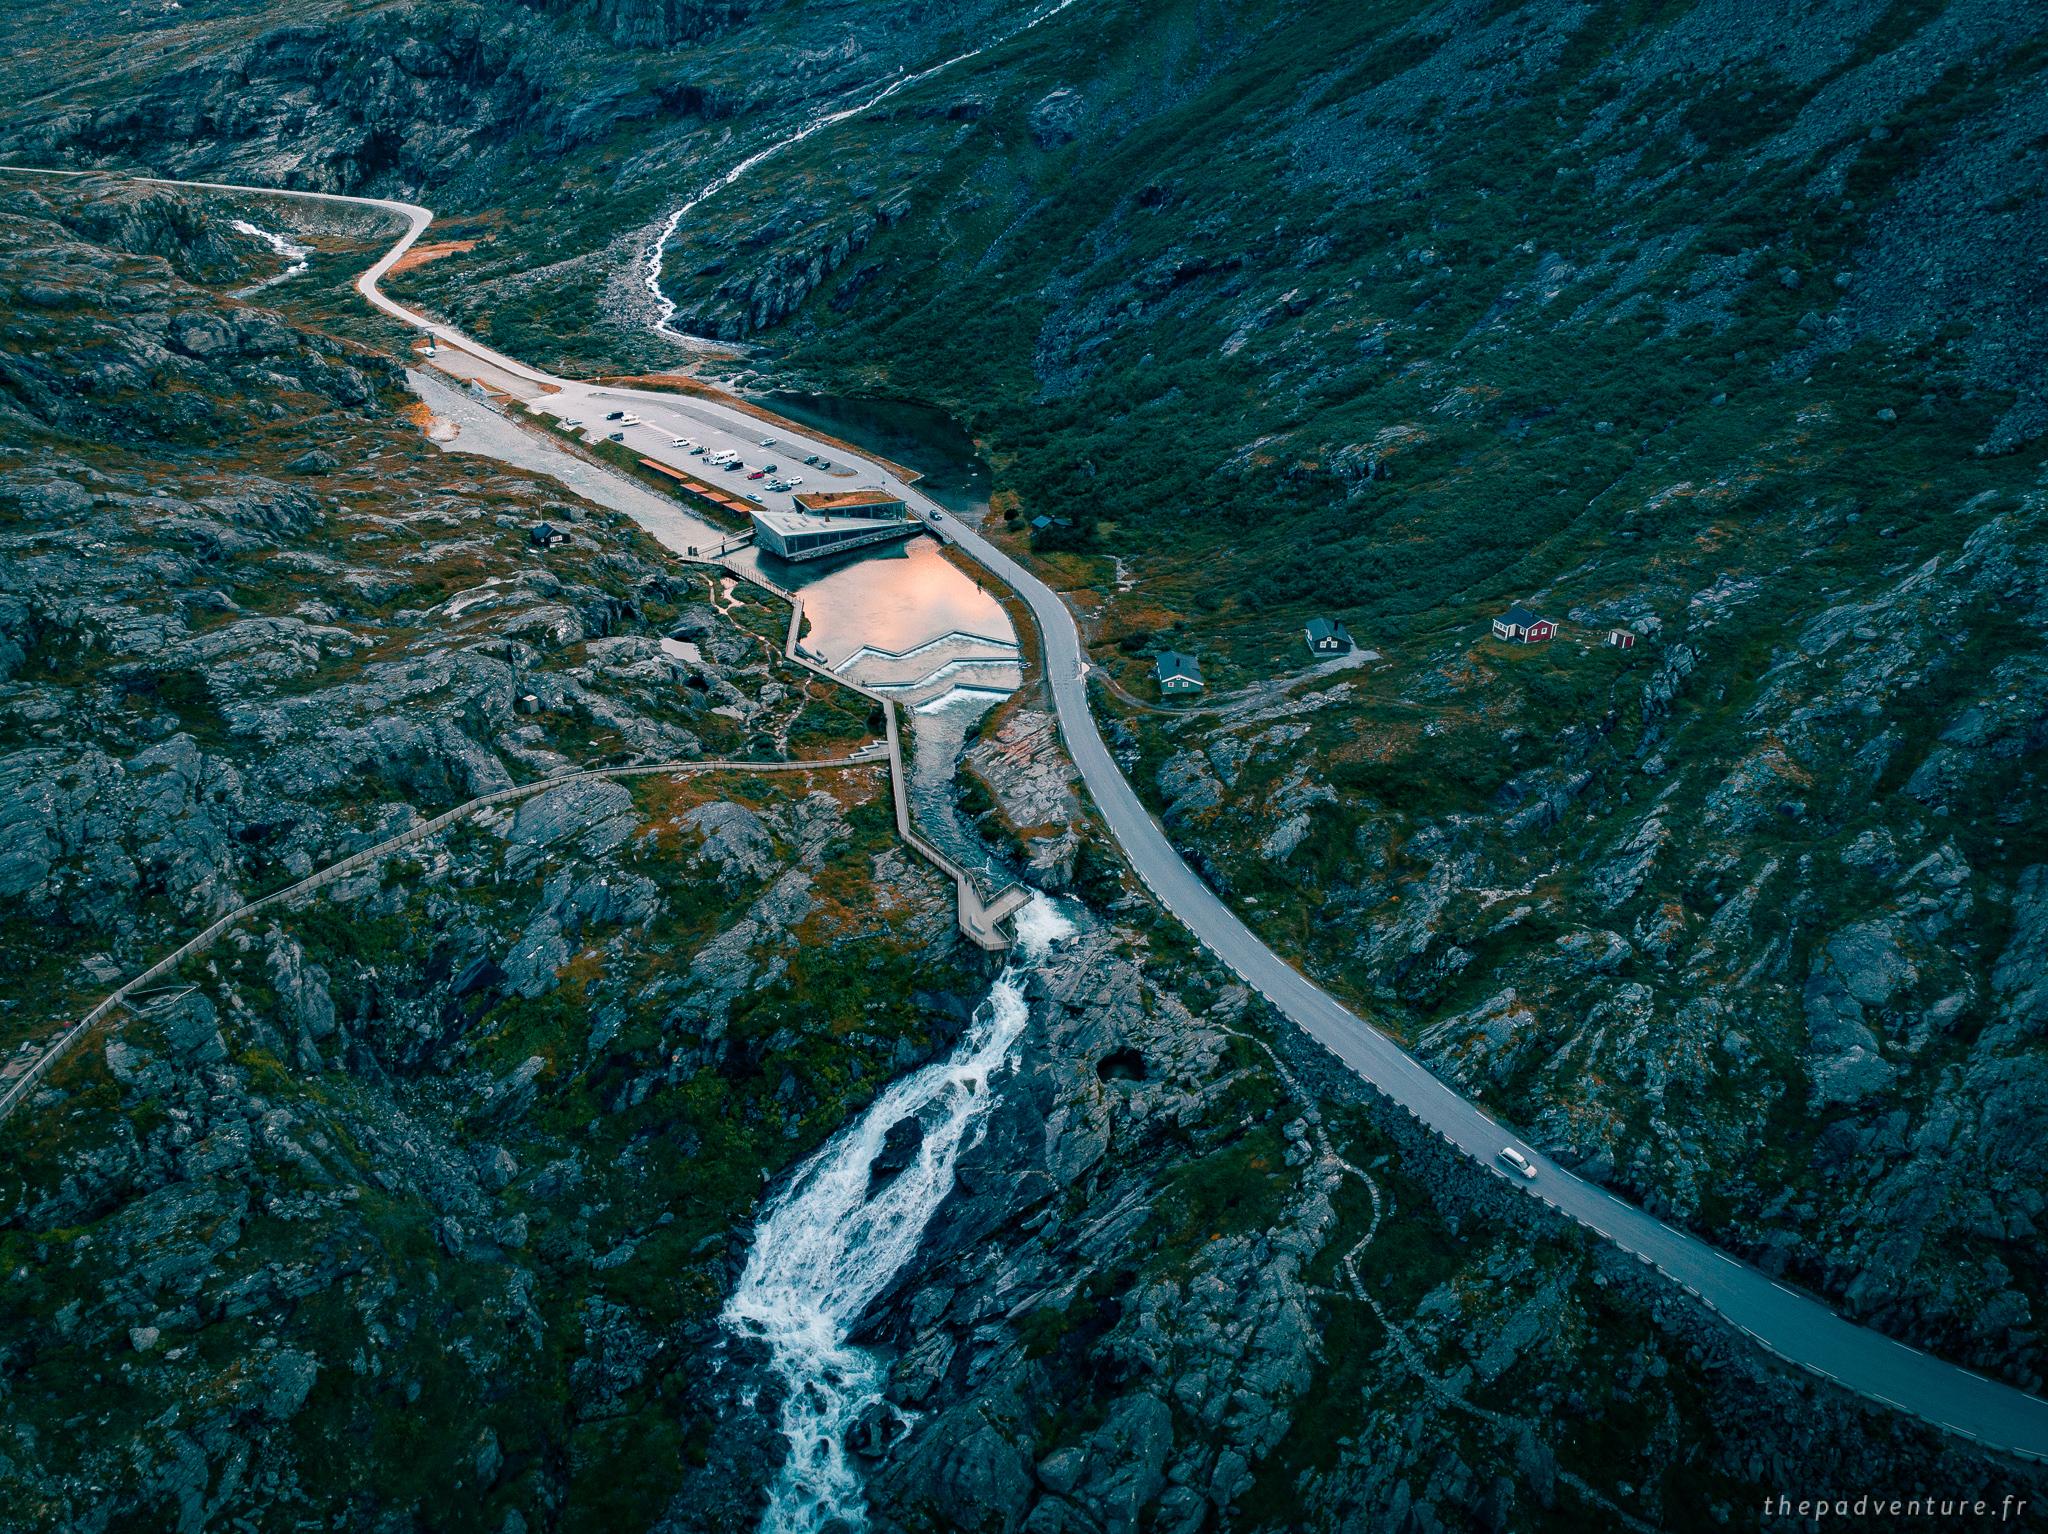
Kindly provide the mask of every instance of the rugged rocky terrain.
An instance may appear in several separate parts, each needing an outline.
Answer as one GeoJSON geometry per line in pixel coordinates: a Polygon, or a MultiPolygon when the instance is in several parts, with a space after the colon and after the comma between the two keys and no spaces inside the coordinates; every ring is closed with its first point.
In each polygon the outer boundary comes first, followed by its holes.
{"type": "Polygon", "coordinates": [[[1232,713],[1177,726],[1123,703],[1131,764],[1186,846],[1268,932],[1567,1160],[1825,1290],[1861,1316],[2025,1383],[2038,1382],[2040,1173],[2018,1147],[2040,1112],[2037,913],[2041,430],[2042,64],[2039,29],[2010,5],[1803,6],[1796,24],[1713,5],[1282,10],[1110,7],[1084,28],[1054,26],[761,169],[679,239],[670,288],[685,320],[713,334],[773,342],[779,367],[835,389],[907,387],[955,406],[986,442],[1008,528],[1092,616],[1095,652],[1127,695],[1152,699],[1151,657],[1194,650],[1232,713]],[[1303,621],[1337,615],[1383,658],[1366,671],[1304,682],[1303,621]],[[1528,655],[1486,641],[1488,618],[1519,598],[1566,623],[1562,642],[1528,655]],[[889,164],[889,217],[853,193],[889,164]]]}
{"type": "MultiPolygon", "coordinates": [[[[236,932],[117,1018],[8,1125],[0,1194],[5,1501],[23,1528],[284,1526],[309,1512],[366,1526],[449,1525],[436,1505],[460,1486],[477,1528],[652,1521],[689,1452],[685,1399],[761,1178],[799,1157],[885,1080],[950,1040],[986,977],[954,939],[951,890],[896,844],[884,778],[870,767],[803,774],[568,782],[487,814],[236,932]]],[[[625,524],[549,498],[541,484],[432,447],[390,364],[181,277],[179,267],[237,281],[266,253],[212,215],[166,194],[9,191],[4,392],[4,790],[5,1030],[24,1052],[210,918],[474,795],[571,767],[726,756],[827,755],[868,737],[869,719],[778,664],[781,613],[740,591],[726,608],[625,524]],[[573,534],[543,555],[527,537],[541,515],[573,534]]]]}
{"type": "Polygon", "coordinates": [[[673,348],[649,340],[643,322],[651,307],[636,265],[655,223],[745,150],[909,69],[973,46],[1017,8],[992,0],[942,7],[855,0],[795,5],[728,0],[544,0],[496,7],[459,0],[412,0],[399,6],[264,4],[196,0],[141,20],[128,11],[85,29],[71,4],[33,8],[9,21],[14,107],[0,114],[0,156],[11,163],[91,166],[428,200],[444,218],[435,235],[462,248],[393,281],[394,291],[415,289],[452,316],[536,363],[601,368],[670,361],[673,348]]]}
{"type": "MultiPolygon", "coordinates": [[[[7,275],[12,323],[0,363],[10,427],[4,602],[7,722],[4,893],[24,919],[8,923],[10,957],[62,988],[36,998],[43,1008],[68,1005],[82,980],[135,969],[168,924],[197,926],[253,896],[474,795],[560,769],[861,741],[869,723],[835,691],[780,669],[773,610],[752,608],[761,635],[717,620],[702,580],[682,574],[627,525],[549,500],[535,481],[444,458],[415,428],[391,363],[187,283],[161,258],[83,242],[31,191],[10,198],[19,258],[7,275]],[[551,516],[573,535],[543,556],[530,545],[530,528],[551,516]],[[662,647],[666,633],[708,633],[691,661],[662,647]]],[[[74,225],[116,224],[149,248],[194,213],[160,194],[86,194],[74,225]]]]}
{"type": "MultiPolygon", "coordinates": [[[[665,286],[689,327],[772,350],[782,379],[919,393],[957,409],[987,444],[1008,529],[1087,615],[1113,740],[1178,840],[1264,932],[1540,1144],[1875,1323],[2037,1388],[2048,845],[2041,845],[2041,44],[2025,12],[1998,4],[1817,5],[1770,20],[1737,5],[1231,8],[1165,0],[1079,8],[764,165],[677,233],[665,286]],[[1212,710],[1176,717],[1150,702],[1149,659],[1168,644],[1202,654],[1212,710]],[[1343,616],[1375,657],[1307,677],[1303,618],[1343,616]],[[1496,645],[1484,620],[1521,597],[1565,624],[1549,647],[1496,645]]],[[[947,1047],[988,979],[953,941],[944,890],[894,846],[872,769],[558,786],[239,933],[83,1053],[5,1134],[0,1169],[0,1481],[32,1527],[729,1528],[753,1519],[780,1457],[769,1373],[715,1323],[761,1193],[895,1074],[947,1047]]],[[[891,1402],[855,1435],[879,1525],[905,1529],[1700,1527],[1748,1523],[1763,1492],[1872,1486],[2018,1491],[2027,1475],[1772,1367],[1669,1292],[1385,1118],[1220,978],[1117,872],[1029,694],[967,752],[966,809],[1036,881],[1076,891],[1079,932],[1038,974],[1022,1053],[924,1249],[860,1334],[889,1360],[891,1402]]],[[[821,753],[864,737],[871,721],[774,660],[780,612],[696,581],[607,514],[429,444],[338,274],[376,240],[364,226],[99,186],[9,187],[0,293],[0,864],[6,1048],[45,1035],[208,917],[487,788],[626,759],[821,753]],[[238,299],[277,264],[233,212],[315,243],[305,278],[238,299]],[[573,535],[543,554],[525,536],[542,515],[573,535]]],[[[636,265],[663,210],[793,122],[1022,22],[1026,9],[685,4],[247,8],[208,1],[73,33],[49,7],[16,12],[4,154],[425,196],[455,247],[394,282],[535,361],[624,369],[660,359],[636,265]]]]}
{"type": "Polygon", "coordinates": [[[1789,564],[1714,556],[1719,580],[1644,585],[1613,555],[1575,571],[1566,633],[1542,652],[1456,638],[1277,697],[1181,721],[1132,711],[1129,758],[1178,836],[1316,970],[1409,1037],[1427,1060],[1586,1172],[1841,1297],[1851,1312],[2035,1387],[2041,1372],[2036,1331],[2045,1296],[2033,1226],[2048,1186],[2024,1148],[2045,1107],[2039,991],[2044,959],[2041,750],[2048,705],[2040,646],[2041,496],[1958,507],[1881,568],[1834,585],[1858,532],[1840,509],[1807,511],[1783,530],[1789,564]],[[1603,643],[1612,624],[1646,631],[1626,657],[1603,643]]]}
{"type": "MultiPolygon", "coordinates": [[[[1032,981],[1033,1022],[986,1136],[962,1160],[959,1183],[910,1273],[859,1335],[892,1357],[890,1397],[853,1436],[882,1529],[1514,1528],[1747,1526],[1754,1487],[1790,1473],[1831,1484],[1914,1475],[2003,1488],[2006,1476],[1860,1407],[1777,1373],[1624,1260],[1564,1226],[1532,1228],[1523,1202],[1423,1137],[1388,1123],[1348,1077],[1281,1032],[1243,990],[1144,936],[1144,917],[1118,931],[1088,918],[1032,981]]],[[[754,1505],[730,1490],[759,1482],[758,1444],[723,1437],[671,1512],[668,1528],[720,1528],[754,1505]]],[[[758,1382],[742,1354],[726,1388],[736,1423],[758,1382]]]]}

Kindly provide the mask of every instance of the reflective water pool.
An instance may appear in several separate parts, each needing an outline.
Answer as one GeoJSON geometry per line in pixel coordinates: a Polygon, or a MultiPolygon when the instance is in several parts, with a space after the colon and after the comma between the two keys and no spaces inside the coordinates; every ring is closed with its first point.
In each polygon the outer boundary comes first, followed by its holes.
{"type": "Polygon", "coordinates": [[[1015,632],[1001,604],[976,579],[945,560],[935,539],[923,535],[902,543],[860,551],[838,559],[790,564],[748,547],[732,563],[803,596],[807,623],[802,643],[829,666],[844,660],[864,646],[877,651],[905,652],[958,632],[1015,643],[1015,632]]]}

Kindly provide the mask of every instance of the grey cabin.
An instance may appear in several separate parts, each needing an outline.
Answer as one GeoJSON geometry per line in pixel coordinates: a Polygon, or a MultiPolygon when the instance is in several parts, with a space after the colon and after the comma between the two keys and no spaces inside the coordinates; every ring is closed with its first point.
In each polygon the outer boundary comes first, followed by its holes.
{"type": "Polygon", "coordinates": [[[1310,620],[1305,628],[1306,642],[1311,654],[1320,657],[1344,654],[1353,648],[1354,641],[1342,621],[1319,616],[1310,620]]]}
{"type": "Polygon", "coordinates": [[[1203,690],[1205,685],[1197,660],[1193,656],[1168,650],[1158,656],[1155,663],[1155,676],[1162,695],[1187,694],[1203,690]]]}

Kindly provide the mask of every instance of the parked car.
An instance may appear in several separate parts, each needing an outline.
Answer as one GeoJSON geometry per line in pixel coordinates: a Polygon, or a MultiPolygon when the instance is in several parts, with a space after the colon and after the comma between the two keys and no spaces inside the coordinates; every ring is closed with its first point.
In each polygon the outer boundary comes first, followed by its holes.
{"type": "Polygon", "coordinates": [[[759,445],[765,447],[771,447],[776,445],[776,439],[770,437],[761,439],[759,445]]]}
{"type": "Polygon", "coordinates": [[[749,481],[758,481],[765,478],[765,471],[760,470],[756,470],[748,474],[749,481]]]}
{"type": "Polygon", "coordinates": [[[607,421],[617,421],[624,418],[625,412],[619,410],[615,410],[608,413],[606,417],[607,421]]]}
{"type": "Polygon", "coordinates": [[[772,473],[777,471],[778,465],[774,463],[768,463],[763,466],[765,472],[772,473]]]}
{"type": "Polygon", "coordinates": [[[680,448],[689,446],[688,439],[679,436],[671,439],[670,446],[680,448]]]}
{"type": "Polygon", "coordinates": [[[623,425],[630,426],[641,424],[639,416],[629,412],[624,414],[621,418],[623,425]]]}
{"type": "Polygon", "coordinates": [[[615,431],[609,434],[609,440],[616,442],[623,442],[624,435],[623,431],[615,431]]]}
{"type": "Polygon", "coordinates": [[[1500,1159],[1526,1179],[1534,1180],[1538,1174],[1537,1169],[1524,1154],[1514,1147],[1505,1147],[1498,1153],[1500,1159]]]}
{"type": "Polygon", "coordinates": [[[817,455],[807,455],[803,460],[806,465],[817,465],[820,461],[817,455]]]}
{"type": "Polygon", "coordinates": [[[705,448],[700,445],[689,448],[690,455],[695,456],[703,455],[707,452],[705,448]]]}
{"type": "Polygon", "coordinates": [[[800,485],[804,483],[803,476],[790,476],[788,483],[792,486],[800,485]]]}

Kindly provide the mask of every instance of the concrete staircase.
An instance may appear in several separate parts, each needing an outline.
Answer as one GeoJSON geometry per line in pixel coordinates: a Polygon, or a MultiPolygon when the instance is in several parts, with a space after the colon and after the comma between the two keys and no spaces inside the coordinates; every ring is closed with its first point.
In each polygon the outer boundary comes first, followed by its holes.
{"type": "Polygon", "coordinates": [[[860,687],[913,708],[960,688],[1009,694],[1023,683],[1022,655],[1016,643],[957,630],[902,652],[865,645],[831,667],[834,674],[860,687]]]}

